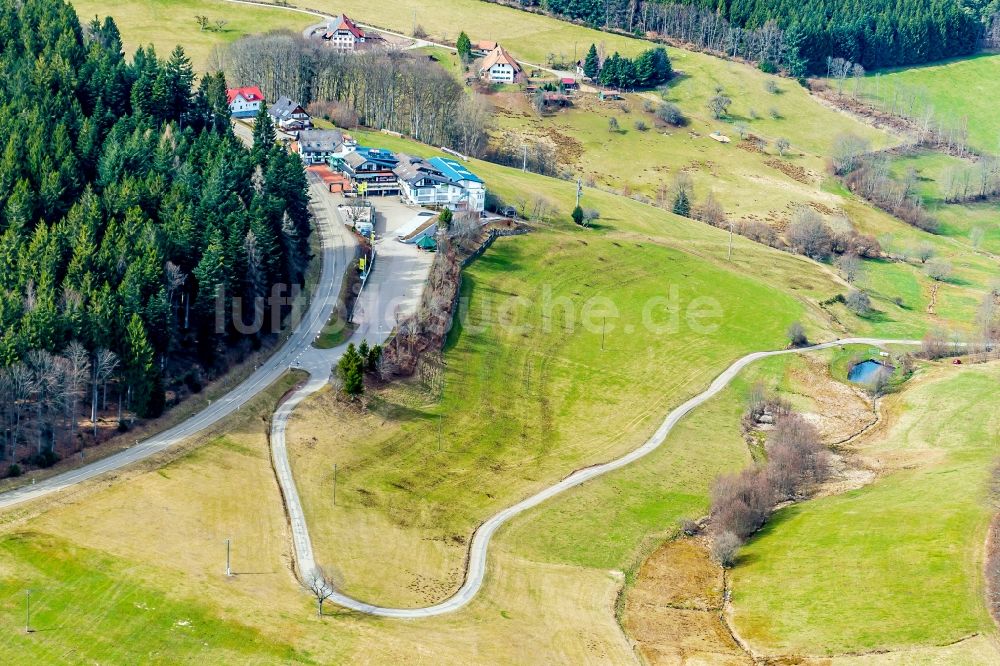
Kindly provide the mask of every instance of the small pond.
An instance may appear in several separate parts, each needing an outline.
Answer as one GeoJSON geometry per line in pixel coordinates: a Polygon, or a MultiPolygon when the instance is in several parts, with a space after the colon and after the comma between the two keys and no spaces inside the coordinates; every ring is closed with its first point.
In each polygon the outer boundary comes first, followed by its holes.
{"type": "Polygon", "coordinates": [[[850,371],[848,375],[849,381],[857,383],[869,383],[875,379],[880,373],[887,373],[891,372],[893,368],[878,361],[872,360],[866,360],[854,366],[850,371]]]}

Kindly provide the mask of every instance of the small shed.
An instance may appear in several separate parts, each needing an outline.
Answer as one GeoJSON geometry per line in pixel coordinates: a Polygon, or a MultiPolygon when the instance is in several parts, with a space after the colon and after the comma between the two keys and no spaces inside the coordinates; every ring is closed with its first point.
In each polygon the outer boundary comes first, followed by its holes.
{"type": "Polygon", "coordinates": [[[560,83],[565,90],[574,90],[578,88],[578,84],[575,78],[569,77],[564,77],[560,79],[560,83]]]}

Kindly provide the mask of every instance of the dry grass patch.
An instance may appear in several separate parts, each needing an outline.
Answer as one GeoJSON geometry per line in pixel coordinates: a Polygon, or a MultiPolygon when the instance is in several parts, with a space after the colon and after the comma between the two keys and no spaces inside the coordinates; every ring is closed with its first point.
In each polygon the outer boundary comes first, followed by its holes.
{"type": "Polygon", "coordinates": [[[649,664],[699,663],[746,664],[751,663],[747,656],[735,642],[720,619],[724,583],[721,569],[710,561],[704,544],[694,538],[668,542],[659,548],[643,563],[634,586],[627,591],[623,622],[630,637],[638,643],[638,650],[649,664]]]}

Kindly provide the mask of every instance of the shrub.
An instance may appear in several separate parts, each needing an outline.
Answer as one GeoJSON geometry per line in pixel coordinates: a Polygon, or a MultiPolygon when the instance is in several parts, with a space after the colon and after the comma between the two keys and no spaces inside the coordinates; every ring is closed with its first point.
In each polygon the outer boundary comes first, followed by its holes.
{"type": "MultiPolygon", "coordinates": [[[[774,63],[770,61],[765,60],[760,62],[758,66],[759,70],[765,73],[772,74],[777,73],[778,69],[774,63]]],[[[771,80],[767,83],[775,85],[773,80],[771,80]]],[[[775,92],[770,89],[770,85],[767,90],[770,92],[775,92]]]]}
{"type": "Polygon", "coordinates": [[[832,250],[832,234],[819,215],[810,209],[802,207],[796,212],[786,234],[789,243],[795,251],[817,260],[824,260],[828,258],[832,250]]]}
{"type": "Polygon", "coordinates": [[[725,568],[730,568],[736,564],[738,557],[738,551],[742,544],[741,539],[731,532],[724,532],[713,537],[710,550],[710,555],[713,561],[725,568]]]}
{"type": "Polygon", "coordinates": [[[681,127],[686,124],[687,120],[679,108],[675,104],[669,103],[662,103],[656,110],[656,117],[661,121],[669,125],[681,127]]]}
{"type": "Polygon", "coordinates": [[[20,465],[16,463],[11,463],[8,467],[6,475],[8,477],[14,478],[22,475],[23,471],[20,465]]]}
{"type": "Polygon", "coordinates": [[[744,540],[762,527],[770,515],[774,500],[774,496],[765,468],[752,467],[735,474],[721,476],[716,479],[711,492],[711,517],[715,534],[730,532],[744,540]]]}
{"type": "Polygon", "coordinates": [[[203,387],[201,382],[195,372],[187,372],[184,377],[184,382],[191,393],[196,394],[200,392],[203,387]]]}
{"type": "Polygon", "coordinates": [[[738,233],[743,236],[753,241],[767,245],[771,247],[780,247],[781,243],[777,233],[770,225],[758,220],[753,220],[745,222],[741,221],[738,225],[738,233]]]}
{"type": "Polygon", "coordinates": [[[780,90],[775,80],[773,79],[768,79],[765,85],[766,91],[771,94],[777,94],[780,90]]]}
{"type": "Polygon", "coordinates": [[[829,461],[827,451],[822,447],[819,434],[815,427],[800,415],[792,413],[780,417],[768,439],[766,450],[768,458],[767,473],[771,489],[777,497],[791,498],[800,492],[806,485],[821,482],[826,479],[829,473],[829,461]]]}
{"type": "Polygon", "coordinates": [[[579,225],[583,225],[584,219],[585,217],[583,209],[578,205],[572,210],[571,217],[575,224],[579,225]]]}
{"type": "Polygon", "coordinates": [[[641,119],[639,119],[634,122],[634,128],[638,131],[642,132],[647,131],[649,127],[646,122],[641,119]]]}
{"type": "Polygon", "coordinates": [[[724,209],[712,193],[709,193],[703,202],[694,208],[694,217],[698,220],[715,227],[721,227],[725,226],[727,219],[724,209]]]}
{"type": "Polygon", "coordinates": [[[787,330],[787,336],[791,345],[795,347],[799,347],[808,345],[808,339],[804,327],[799,321],[796,321],[791,324],[787,330]]]}
{"type": "Polygon", "coordinates": [[[945,357],[949,355],[949,349],[947,339],[944,333],[937,331],[927,332],[922,341],[921,354],[928,359],[936,359],[945,357]]]}
{"type": "Polygon", "coordinates": [[[608,126],[609,132],[619,132],[620,128],[618,120],[614,117],[610,117],[608,121],[608,126]]]}
{"type": "Polygon", "coordinates": [[[701,529],[697,522],[688,518],[682,518],[678,520],[678,524],[683,534],[690,537],[698,534],[701,529]]]}
{"type": "Polygon", "coordinates": [[[780,111],[775,107],[771,107],[769,110],[769,114],[773,120],[777,120],[782,118],[780,111]]]}
{"type": "Polygon", "coordinates": [[[915,255],[922,263],[925,263],[935,255],[935,249],[931,244],[924,242],[916,248],[915,255]]]}
{"type": "Polygon", "coordinates": [[[938,260],[927,264],[926,271],[929,277],[934,280],[941,282],[946,281],[952,276],[952,266],[950,262],[942,260],[938,260]]]}
{"type": "Polygon", "coordinates": [[[52,449],[46,449],[39,453],[34,454],[29,460],[30,463],[41,468],[48,468],[54,465],[60,458],[58,454],[52,449]]]}
{"type": "Polygon", "coordinates": [[[871,313],[871,302],[870,298],[866,292],[859,290],[853,290],[846,296],[846,307],[857,315],[864,317],[871,313]]]}

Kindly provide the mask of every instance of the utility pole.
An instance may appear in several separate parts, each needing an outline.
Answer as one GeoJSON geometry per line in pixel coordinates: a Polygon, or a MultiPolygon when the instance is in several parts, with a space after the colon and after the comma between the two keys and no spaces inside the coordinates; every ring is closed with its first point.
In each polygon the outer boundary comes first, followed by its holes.
{"type": "Polygon", "coordinates": [[[577,182],[576,195],[576,206],[579,207],[582,195],[582,179],[578,178],[577,182]]]}
{"type": "Polygon", "coordinates": [[[334,467],[333,492],[333,504],[335,507],[337,503],[336,498],[337,492],[338,470],[338,466],[335,462],[334,467]]]}
{"type": "Polygon", "coordinates": [[[729,221],[729,240],[728,257],[727,259],[730,263],[732,259],[733,239],[733,222],[731,218],[729,221]]]}
{"type": "Polygon", "coordinates": [[[32,633],[33,631],[30,626],[30,607],[31,589],[26,589],[25,592],[26,609],[25,612],[25,633],[32,633]]]}
{"type": "Polygon", "coordinates": [[[226,576],[232,576],[231,565],[231,539],[226,538],[225,542],[226,546],[226,576]]]}
{"type": "Polygon", "coordinates": [[[527,144],[523,145],[523,156],[522,171],[526,173],[527,159],[527,144]]]}

